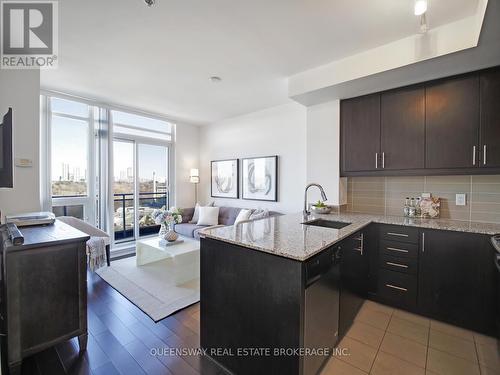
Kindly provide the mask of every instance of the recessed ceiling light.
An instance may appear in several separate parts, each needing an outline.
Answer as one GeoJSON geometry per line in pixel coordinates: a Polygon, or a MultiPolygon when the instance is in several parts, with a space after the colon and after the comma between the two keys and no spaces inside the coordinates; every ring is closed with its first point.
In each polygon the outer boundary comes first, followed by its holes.
{"type": "Polygon", "coordinates": [[[214,83],[218,83],[222,81],[222,78],[218,76],[211,76],[209,79],[210,82],[214,83]]]}
{"type": "Polygon", "coordinates": [[[414,9],[414,13],[416,16],[420,16],[424,14],[427,10],[427,0],[416,0],[415,2],[414,9]]]}

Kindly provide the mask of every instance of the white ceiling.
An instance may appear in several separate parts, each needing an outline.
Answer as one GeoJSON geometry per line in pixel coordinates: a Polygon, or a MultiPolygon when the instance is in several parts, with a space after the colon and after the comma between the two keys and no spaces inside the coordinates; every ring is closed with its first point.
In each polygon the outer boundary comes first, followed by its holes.
{"type": "MultiPolygon", "coordinates": [[[[194,123],[205,124],[287,102],[287,76],[417,33],[418,20],[413,14],[414,0],[158,0],[155,7],[149,8],[140,0],[65,0],[60,2],[60,49],[59,69],[42,71],[42,87],[83,96],[114,104],[127,106],[194,123]],[[224,81],[214,84],[207,79],[213,75],[221,76],[224,81]]],[[[472,15],[476,9],[478,0],[429,0],[428,20],[431,28],[472,15]]]]}

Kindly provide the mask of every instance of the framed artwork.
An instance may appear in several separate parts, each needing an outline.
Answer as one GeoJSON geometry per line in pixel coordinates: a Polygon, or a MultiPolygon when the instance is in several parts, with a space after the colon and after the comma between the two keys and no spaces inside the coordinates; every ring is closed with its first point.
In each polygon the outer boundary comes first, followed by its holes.
{"type": "Polygon", "coordinates": [[[278,200],[278,156],[270,156],[266,157],[247,158],[242,159],[242,181],[243,185],[242,190],[242,198],[248,200],[272,201],[277,202],[278,200]]]}
{"type": "Polygon", "coordinates": [[[233,159],[231,160],[223,160],[211,161],[211,196],[218,198],[226,198],[239,199],[239,159],[233,159]]]}

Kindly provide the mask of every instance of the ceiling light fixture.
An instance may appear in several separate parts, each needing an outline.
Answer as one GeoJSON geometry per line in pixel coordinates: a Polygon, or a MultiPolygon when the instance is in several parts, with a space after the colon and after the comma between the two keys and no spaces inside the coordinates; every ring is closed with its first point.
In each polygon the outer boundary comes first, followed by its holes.
{"type": "Polygon", "coordinates": [[[149,7],[151,7],[155,5],[156,1],[157,0],[144,0],[145,4],[149,7]]]}
{"type": "Polygon", "coordinates": [[[420,16],[426,13],[427,9],[427,0],[415,0],[414,10],[414,14],[417,16],[420,16]]]}
{"type": "Polygon", "coordinates": [[[214,83],[218,83],[222,81],[222,78],[218,76],[211,76],[209,79],[210,82],[214,83]]]}

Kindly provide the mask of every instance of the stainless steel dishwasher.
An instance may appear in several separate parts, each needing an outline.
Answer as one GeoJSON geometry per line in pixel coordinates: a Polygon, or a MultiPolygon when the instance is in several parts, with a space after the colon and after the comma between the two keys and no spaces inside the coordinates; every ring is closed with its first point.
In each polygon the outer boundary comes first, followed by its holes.
{"type": "Polygon", "coordinates": [[[324,364],[329,358],[329,354],[336,344],[338,337],[339,313],[340,260],[336,248],[333,247],[325,250],[308,261],[305,268],[306,276],[304,325],[304,348],[323,351],[325,348],[330,351],[325,355],[307,355],[303,357],[303,375],[310,375],[317,374],[324,364]]]}

